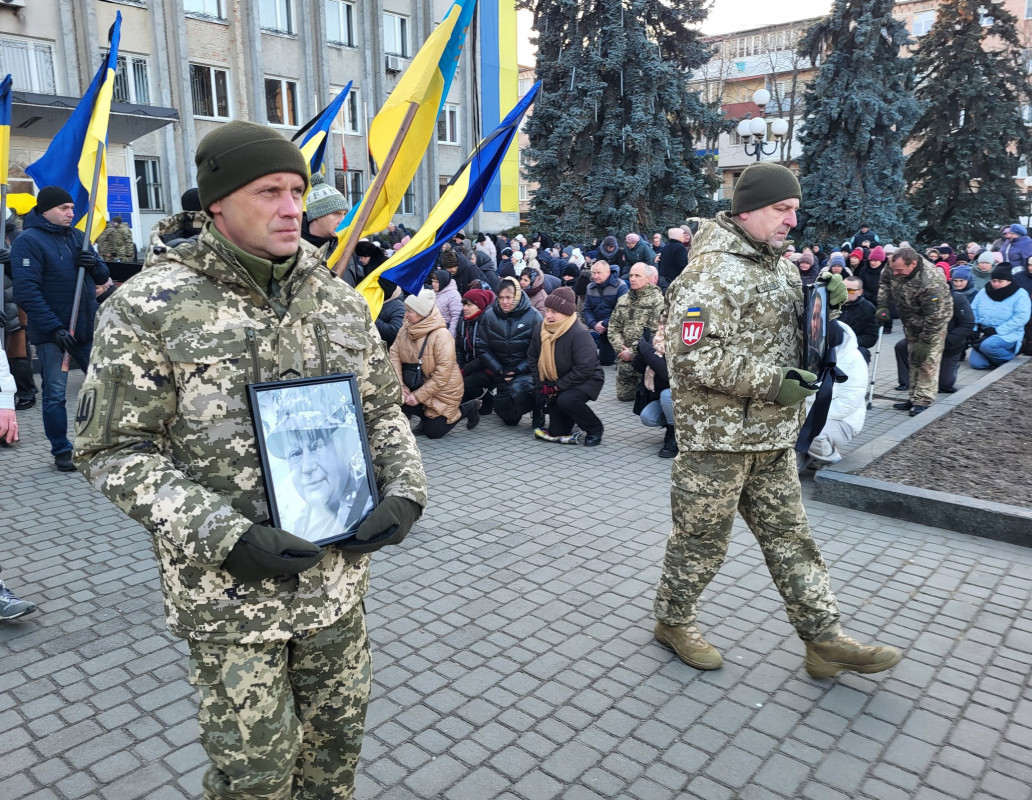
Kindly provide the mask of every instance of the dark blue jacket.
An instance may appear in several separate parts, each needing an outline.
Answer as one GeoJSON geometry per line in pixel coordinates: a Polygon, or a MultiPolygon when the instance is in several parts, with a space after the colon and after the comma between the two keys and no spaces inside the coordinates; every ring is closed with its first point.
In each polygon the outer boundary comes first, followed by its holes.
{"type": "MultiPolygon", "coordinates": [[[[85,235],[76,228],[54,225],[34,209],[24,219],[23,231],[12,246],[12,263],[15,299],[28,316],[28,337],[33,344],[52,343],[55,331],[69,329],[78,271],[76,259],[85,235]]],[[[87,344],[93,340],[94,317],[98,307],[94,279],[86,273],[74,334],[77,341],[87,344]]],[[[98,259],[97,277],[103,284],[109,277],[109,269],[98,259]]]]}
{"type": "Polygon", "coordinates": [[[601,322],[607,327],[612,313],[619,298],[628,291],[627,284],[622,281],[619,276],[619,267],[614,264],[610,264],[610,276],[606,283],[599,286],[593,282],[587,287],[583,310],[584,320],[589,330],[594,330],[596,323],[601,322]]]}

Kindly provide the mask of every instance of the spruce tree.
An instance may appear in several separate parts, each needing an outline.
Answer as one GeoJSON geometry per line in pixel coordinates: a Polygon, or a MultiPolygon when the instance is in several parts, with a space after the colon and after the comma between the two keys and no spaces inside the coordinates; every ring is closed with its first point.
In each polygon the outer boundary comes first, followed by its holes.
{"type": "Polygon", "coordinates": [[[905,26],[893,17],[894,0],[836,0],[831,14],[811,27],[800,43],[800,51],[820,67],[804,95],[805,106],[800,167],[806,241],[836,243],[852,236],[862,222],[867,222],[883,241],[900,240],[913,234],[913,216],[905,197],[903,146],[920,110],[912,94],[913,81],[910,60],[899,56],[909,37],[905,26]]]}
{"type": "Polygon", "coordinates": [[[692,27],[705,18],[704,0],[683,0],[672,6],[659,0],[588,0],[580,4],[564,0],[524,0],[523,6],[533,10],[537,35],[537,77],[543,84],[526,127],[530,142],[526,172],[539,186],[532,196],[530,221],[533,228],[547,231],[564,241],[590,241],[596,237],[633,231],[648,236],[652,231],[684,221],[686,216],[712,214],[715,179],[703,175],[703,162],[695,153],[696,143],[721,124],[720,116],[686,88],[688,76],[711,56],[692,27]]]}
{"type": "Polygon", "coordinates": [[[939,5],[937,17],[929,32],[921,38],[914,57],[918,97],[925,109],[911,132],[916,146],[908,160],[906,174],[911,200],[920,220],[915,239],[924,244],[955,243],[993,239],[996,226],[1014,221],[1025,213],[1013,178],[1029,148],[1029,136],[1020,112],[1028,88],[1016,18],[997,0],[945,0],[939,5]]]}

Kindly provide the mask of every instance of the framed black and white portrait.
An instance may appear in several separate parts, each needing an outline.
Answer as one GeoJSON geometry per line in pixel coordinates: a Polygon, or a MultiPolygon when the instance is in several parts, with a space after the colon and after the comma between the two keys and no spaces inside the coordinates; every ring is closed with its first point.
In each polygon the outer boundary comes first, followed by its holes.
{"type": "Polygon", "coordinates": [[[826,288],[822,286],[813,286],[809,288],[803,321],[805,349],[805,360],[804,369],[820,376],[822,365],[826,358],[828,346],[827,334],[828,328],[828,297],[826,288]]]}
{"type": "Polygon", "coordinates": [[[248,387],[272,524],[320,546],[348,538],[376,505],[378,495],[355,376],[347,374],[309,379],[257,384],[248,387]]]}

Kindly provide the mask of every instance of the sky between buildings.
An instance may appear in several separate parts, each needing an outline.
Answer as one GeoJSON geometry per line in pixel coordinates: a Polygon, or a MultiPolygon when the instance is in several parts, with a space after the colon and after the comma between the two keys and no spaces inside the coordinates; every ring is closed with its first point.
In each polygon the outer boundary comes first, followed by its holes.
{"type": "MultiPolygon", "coordinates": [[[[770,0],[713,0],[708,18],[701,27],[703,33],[709,35],[721,34],[773,24],[822,16],[830,12],[833,0],[795,0],[791,3],[777,2],[770,0]]],[[[533,17],[528,10],[517,11],[517,44],[519,65],[533,66],[535,48],[530,39],[533,17]]]]}

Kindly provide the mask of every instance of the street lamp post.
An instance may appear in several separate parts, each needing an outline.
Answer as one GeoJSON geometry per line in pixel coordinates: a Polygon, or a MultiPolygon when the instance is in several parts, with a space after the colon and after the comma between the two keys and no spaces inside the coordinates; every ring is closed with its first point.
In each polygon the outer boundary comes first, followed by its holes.
{"type": "MultiPolygon", "coordinates": [[[[757,162],[764,155],[773,155],[777,150],[781,141],[788,132],[788,122],[780,117],[770,120],[770,134],[774,139],[767,139],[768,130],[766,117],[747,117],[740,121],[737,127],[737,132],[742,139],[746,157],[753,156],[757,162]]],[[[770,93],[765,89],[758,89],[753,96],[753,102],[761,108],[766,106],[770,99],[770,93]]]]}
{"type": "Polygon", "coordinates": [[[1024,185],[1026,202],[1029,203],[1029,214],[1026,218],[1026,228],[1032,228],[1032,175],[1024,178],[1023,183],[1024,185]]]}

